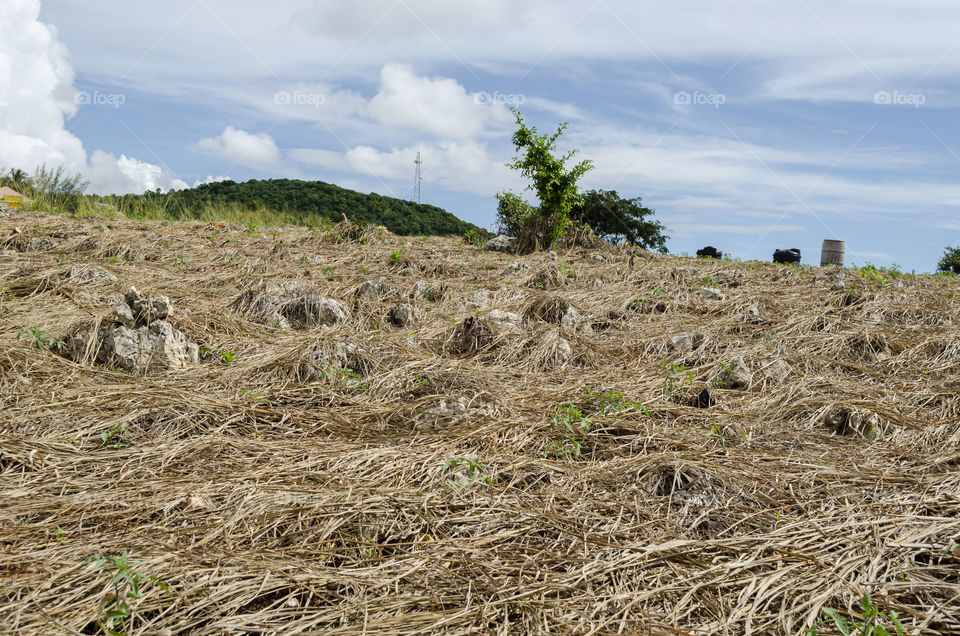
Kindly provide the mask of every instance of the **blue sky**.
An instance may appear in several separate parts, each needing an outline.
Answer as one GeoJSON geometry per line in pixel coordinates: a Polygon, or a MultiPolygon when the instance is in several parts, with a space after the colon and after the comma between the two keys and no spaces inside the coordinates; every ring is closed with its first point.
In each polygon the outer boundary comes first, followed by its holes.
{"type": "Polygon", "coordinates": [[[423,199],[484,227],[494,223],[495,192],[525,186],[504,164],[513,156],[511,105],[544,132],[570,121],[563,143],[597,164],[583,185],[641,197],[669,228],[671,253],[684,253],[711,243],[738,258],[769,259],[775,248],[800,247],[806,263],[817,263],[823,238],[845,239],[849,261],[931,271],[946,245],[960,245],[960,130],[957,126],[960,5],[943,0],[673,2],[669,3],[399,0],[291,0],[270,5],[246,0],[173,0],[155,3],[6,0],[0,11],[0,166],[61,163],[88,175],[94,190],[117,192],[188,186],[209,179],[292,177],[328,181],[367,192],[410,197],[416,151],[424,158],[423,199]]]}

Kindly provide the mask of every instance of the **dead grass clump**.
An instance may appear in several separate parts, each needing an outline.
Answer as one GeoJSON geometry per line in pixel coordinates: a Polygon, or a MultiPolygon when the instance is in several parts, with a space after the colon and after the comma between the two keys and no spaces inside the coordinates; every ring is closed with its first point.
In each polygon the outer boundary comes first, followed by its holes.
{"type": "Polygon", "coordinates": [[[817,419],[829,430],[841,436],[854,436],[869,440],[877,439],[884,431],[880,418],[876,413],[846,405],[827,406],[822,410],[817,419]]]}
{"type": "Polygon", "coordinates": [[[444,344],[444,349],[449,353],[456,355],[466,355],[476,353],[490,347],[494,341],[494,331],[486,322],[475,316],[469,316],[462,321],[453,331],[444,344]]]}
{"type": "Polygon", "coordinates": [[[283,283],[263,285],[245,292],[233,302],[233,308],[242,313],[255,322],[283,328],[306,329],[318,326],[328,326],[346,320],[346,313],[340,303],[323,295],[320,290],[308,283],[297,281],[288,281],[283,283]]]}
{"type": "Polygon", "coordinates": [[[558,296],[550,295],[541,295],[527,305],[523,315],[526,320],[538,320],[550,323],[561,324],[568,327],[573,327],[580,319],[580,315],[570,302],[558,296]]]}
{"type": "Polygon", "coordinates": [[[546,291],[554,290],[562,288],[565,284],[566,276],[556,268],[551,267],[540,270],[529,279],[526,284],[527,287],[539,289],[546,291]]]}

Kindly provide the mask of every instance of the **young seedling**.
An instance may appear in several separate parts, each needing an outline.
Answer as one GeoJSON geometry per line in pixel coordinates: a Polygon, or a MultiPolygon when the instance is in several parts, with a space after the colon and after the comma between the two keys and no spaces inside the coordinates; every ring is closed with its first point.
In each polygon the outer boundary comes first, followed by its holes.
{"type": "Polygon", "coordinates": [[[141,588],[146,585],[158,588],[172,596],[169,586],[156,576],[144,574],[136,569],[141,563],[129,561],[129,552],[125,549],[122,554],[102,556],[95,554],[86,560],[93,563],[93,571],[99,571],[106,566],[115,573],[109,583],[113,588],[112,592],[108,593],[99,611],[98,622],[102,630],[111,636],[125,635],[132,630],[135,609],[130,603],[143,598],[144,594],[141,588]]]}

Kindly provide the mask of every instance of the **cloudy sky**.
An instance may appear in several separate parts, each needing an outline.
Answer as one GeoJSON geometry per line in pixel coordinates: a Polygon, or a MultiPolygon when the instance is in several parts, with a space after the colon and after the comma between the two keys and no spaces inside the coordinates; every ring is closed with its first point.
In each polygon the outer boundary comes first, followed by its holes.
{"type": "Polygon", "coordinates": [[[957,117],[960,100],[960,7],[955,0],[772,0],[633,2],[610,0],[459,0],[288,0],[266,4],[249,0],[169,0],[163,3],[57,0],[1,0],[0,5],[0,167],[63,164],[86,175],[97,193],[189,186],[209,180],[290,177],[322,180],[368,192],[410,197],[416,151],[423,153],[423,199],[487,228],[494,222],[495,192],[525,186],[504,164],[513,156],[511,105],[543,132],[570,121],[563,143],[597,164],[583,185],[641,197],[670,229],[670,251],[682,254],[711,243],[738,258],[769,258],[775,248],[800,247],[806,263],[817,263],[822,239],[843,238],[850,261],[931,271],[946,245],[960,245],[960,128],[957,117]]]}

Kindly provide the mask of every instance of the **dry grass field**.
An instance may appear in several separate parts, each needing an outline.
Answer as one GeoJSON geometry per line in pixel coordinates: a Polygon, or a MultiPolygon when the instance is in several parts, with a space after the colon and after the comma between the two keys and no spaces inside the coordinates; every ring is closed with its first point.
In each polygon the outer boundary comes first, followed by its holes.
{"type": "Polygon", "coordinates": [[[910,634],[960,634],[960,285],[952,278],[657,256],[611,247],[522,256],[482,251],[451,238],[406,238],[383,233],[93,219],[19,212],[0,218],[0,629],[17,634],[422,634],[426,633],[765,634],[839,633],[829,614],[894,630],[893,612],[910,634]],[[196,346],[184,366],[129,368],[89,347],[76,351],[72,335],[115,327],[111,313],[132,285],[147,299],[168,296],[174,311],[164,322],[196,346]],[[281,295],[282,290],[311,290],[305,300],[281,295]]]}

